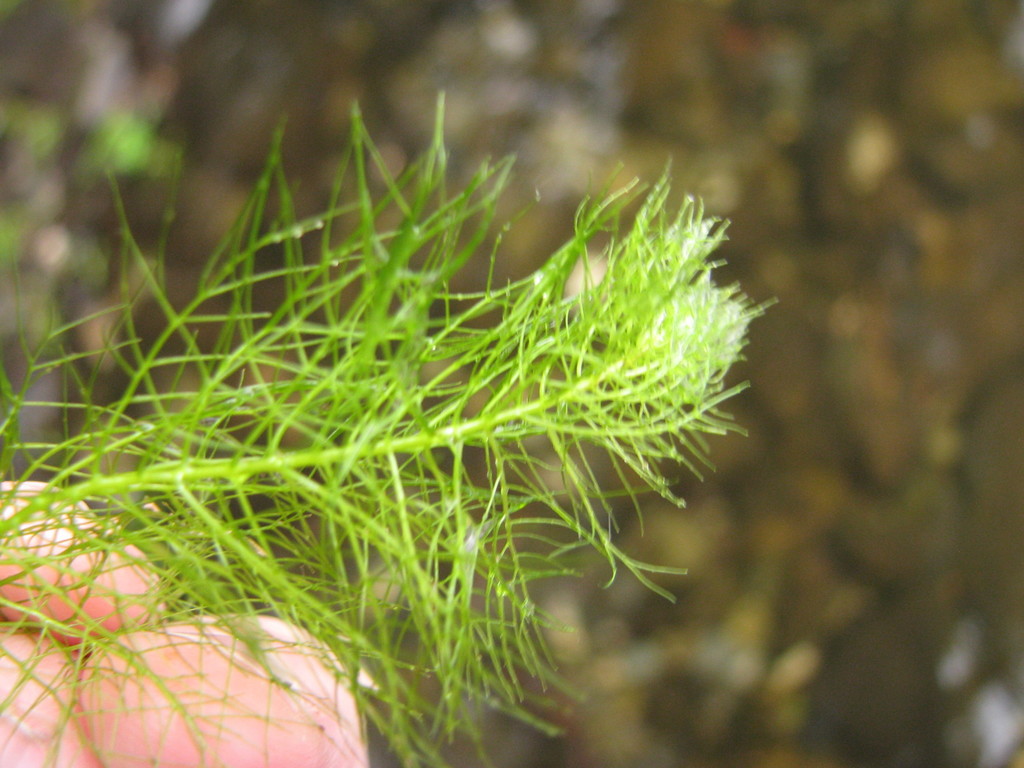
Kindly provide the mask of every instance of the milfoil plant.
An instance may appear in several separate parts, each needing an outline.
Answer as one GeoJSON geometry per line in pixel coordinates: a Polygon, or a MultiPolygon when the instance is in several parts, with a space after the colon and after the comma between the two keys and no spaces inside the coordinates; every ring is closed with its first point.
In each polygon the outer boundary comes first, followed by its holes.
{"type": "MultiPolygon", "coordinates": [[[[276,150],[235,228],[198,278],[191,301],[172,301],[161,261],[148,259],[128,236],[122,300],[117,306],[53,329],[40,344],[26,345],[27,375],[0,374],[0,480],[45,480],[49,487],[2,524],[6,538],[27,516],[86,503],[104,532],[76,545],[119,554],[142,551],[159,575],[159,597],[170,621],[203,615],[280,617],[308,631],[332,651],[362,710],[406,765],[438,762],[442,743],[471,723],[482,705],[533,718],[532,693],[558,681],[545,646],[546,631],[562,631],[535,601],[535,581],[573,573],[595,549],[614,575],[624,569],[647,584],[658,565],[634,561],[616,542],[616,519],[654,491],[672,500],[679,475],[705,461],[703,435],[733,428],[719,405],[737,390],[723,379],[743,348],[748,323],[758,310],[736,288],[715,285],[710,257],[724,232],[693,200],[671,209],[666,178],[645,190],[633,183],[581,203],[570,238],[533,273],[511,282],[495,279],[503,230],[493,219],[511,164],[484,164],[460,190],[450,190],[439,121],[431,147],[399,175],[392,175],[355,113],[350,151],[327,212],[299,220],[276,150]],[[73,341],[84,326],[108,328],[102,348],[80,349],[73,341]],[[480,277],[476,290],[457,290],[455,277],[468,266],[480,277]],[[54,434],[42,437],[25,426],[45,421],[39,414],[56,414],[54,434]],[[38,398],[40,381],[60,379],[60,397],[38,398]],[[141,332],[140,311],[158,332],[141,332]]],[[[81,628],[39,616],[57,633],[82,633],[81,628]]],[[[110,642],[93,628],[83,642],[110,642]]]]}

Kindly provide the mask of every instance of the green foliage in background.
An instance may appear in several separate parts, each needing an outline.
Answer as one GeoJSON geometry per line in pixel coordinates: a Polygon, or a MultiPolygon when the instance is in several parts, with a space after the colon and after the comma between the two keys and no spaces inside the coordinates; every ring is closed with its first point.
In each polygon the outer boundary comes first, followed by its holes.
{"type": "Polygon", "coordinates": [[[734,288],[714,284],[708,259],[724,234],[692,201],[670,210],[665,180],[644,192],[634,185],[582,202],[572,237],[533,274],[506,284],[492,278],[503,231],[491,221],[510,168],[506,161],[482,167],[461,190],[449,190],[440,127],[431,150],[397,177],[391,176],[356,115],[350,157],[338,180],[338,198],[323,216],[296,221],[278,155],[274,155],[237,226],[200,277],[191,302],[172,303],[161,268],[136,251],[126,272],[124,304],[55,330],[30,357],[28,376],[17,382],[0,372],[0,472],[4,479],[51,479],[54,492],[36,498],[23,515],[54,505],[88,500],[117,532],[82,545],[109,550],[135,545],[151,556],[161,575],[173,620],[200,614],[274,613],[307,629],[339,655],[363,708],[408,765],[438,759],[437,748],[485,704],[525,715],[526,677],[554,682],[543,636],[548,620],[531,596],[534,581],[571,572],[586,548],[642,579],[656,567],[635,562],[615,544],[616,518],[650,488],[670,498],[681,468],[704,461],[702,435],[731,429],[718,407],[732,393],[722,378],[741,352],[748,322],[758,311],[734,288]],[[37,409],[59,412],[63,432],[50,439],[26,438],[21,427],[37,409]],[[75,330],[90,322],[111,328],[105,348],[75,352],[75,330]],[[470,293],[453,288],[459,270],[491,263],[485,286],[470,293]],[[62,382],[62,399],[34,399],[35,383],[56,374],[62,382]],[[151,328],[158,312],[160,334],[146,339],[135,323],[143,301],[151,328]],[[102,402],[98,382],[119,376],[117,396],[102,402]],[[354,683],[360,667],[376,680],[374,689],[354,683]]]}

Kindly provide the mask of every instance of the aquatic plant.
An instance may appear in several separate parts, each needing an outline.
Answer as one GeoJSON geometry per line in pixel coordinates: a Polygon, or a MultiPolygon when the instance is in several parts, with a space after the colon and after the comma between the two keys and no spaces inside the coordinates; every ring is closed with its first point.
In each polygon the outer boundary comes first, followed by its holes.
{"type": "MultiPolygon", "coordinates": [[[[543,635],[552,622],[532,597],[535,581],[574,572],[587,548],[601,553],[613,576],[623,569],[657,589],[647,576],[659,566],[636,561],[616,544],[616,520],[651,490],[670,498],[681,469],[705,462],[704,435],[734,428],[719,406],[738,389],[725,385],[725,373],[742,352],[748,322],[759,312],[735,287],[715,285],[710,256],[725,235],[692,199],[671,209],[667,176],[645,190],[636,182],[582,201],[571,237],[531,275],[503,284],[494,277],[504,229],[493,221],[512,163],[485,164],[459,190],[450,190],[440,120],[430,149],[396,176],[391,174],[355,112],[349,156],[338,177],[336,198],[321,216],[297,219],[279,153],[275,151],[235,228],[198,278],[191,301],[172,301],[161,260],[148,258],[128,235],[121,303],[55,328],[26,354],[28,373],[17,380],[0,370],[0,474],[6,481],[45,480],[49,486],[0,523],[10,557],[27,570],[41,568],[54,553],[12,554],[9,543],[27,520],[73,508],[92,522],[77,529],[76,552],[147,560],[167,622],[202,616],[279,615],[311,634],[341,662],[334,667],[407,766],[439,760],[439,748],[485,704],[530,718],[528,678],[557,685],[543,635]],[[43,439],[22,428],[38,413],[58,413],[59,432],[43,439]],[[110,329],[102,348],[80,349],[73,338],[87,324],[110,329]],[[453,280],[468,264],[488,275],[477,291],[456,290],[453,280]],[[53,376],[61,380],[60,398],[39,398],[37,383],[53,376]],[[142,334],[137,321],[143,310],[158,334],[142,334]],[[98,384],[113,378],[120,383],[112,398],[98,384]],[[357,671],[367,670],[374,685],[358,684],[357,671]]],[[[119,631],[32,614],[22,619],[87,642],[110,646],[119,631]]]]}

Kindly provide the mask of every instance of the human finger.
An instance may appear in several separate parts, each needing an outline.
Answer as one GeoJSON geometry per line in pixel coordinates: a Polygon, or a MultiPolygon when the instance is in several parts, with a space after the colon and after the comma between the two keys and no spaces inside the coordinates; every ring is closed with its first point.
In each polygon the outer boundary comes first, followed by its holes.
{"type": "Polygon", "coordinates": [[[67,663],[66,651],[38,634],[0,630],[0,765],[4,768],[103,768],[86,743],[72,708],[71,693],[74,689],[73,670],[67,663]]]}
{"type": "MultiPolygon", "coordinates": [[[[299,698],[302,705],[332,743],[335,759],[326,765],[346,768],[367,765],[368,759],[355,700],[350,691],[351,676],[340,677],[334,672],[340,667],[339,662],[307,633],[295,626],[275,617],[261,616],[256,619],[260,629],[266,636],[262,643],[268,668],[278,679],[288,684],[299,698]]],[[[372,682],[364,672],[357,672],[356,683],[364,687],[372,687],[372,682]]]]}
{"type": "Polygon", "coordinates": [[[303,649],[269,648],[267,654],[273,665],[301,683],[290,688],[270,678],[269,670],[246,653],[244,644],[225,629],[210,623],[172,625],[159,632],[138,631],[124,634],[113,649],[91,655],[83,672],[79,696],[84,730],[107,768],[142,768],[157,765],[185,768],[366,768],[368,762],[354,703],[349,694],[312,679],[313,668],[303,662],[303,649]],[[321,686],[324,697],[305,689],[306,685],[321,686]]]}
{"type": "MultiPolygon", "coordinates": [[[[26,616],[56,620],[80,634],[96,628],[114,631],[125,625],[139,625],[160,610],[154,597],[157,575],[144,565],[146,559],[135,545],[113,545],[84,503],[47,510],[46,515],[35,515],[18,523],[0,543],[0,615],[13,622],[26,616]]],[[[0,518],[10,520],[27,507],[33,497],[47,490],[47,484],[30,481],[17,483],[0,481],[0,518]]],[[[77,639],[74,634],[55,631],[55,636],[67,642],[77,639]]]]}

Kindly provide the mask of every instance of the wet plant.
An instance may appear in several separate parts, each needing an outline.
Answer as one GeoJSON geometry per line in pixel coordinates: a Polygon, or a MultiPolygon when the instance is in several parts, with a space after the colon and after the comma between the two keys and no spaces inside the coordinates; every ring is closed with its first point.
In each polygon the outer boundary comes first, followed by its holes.
{"type": "MultiPolygon", "coordinates": [[[[714,283],[710,258],[725,233],[693,200],[670,208],[667,176],[646,190],[636,183],[589,198],[578,207],[572,235],[536,272],[504,284],[493,277],[504,229],[493,218],[512,164],[484,164],[461,189],[450,190],[440,120],[430,149],[398,175],[392,175],[355,113],[349,157],[338,175],[337,195],[323,215],[298,220],[279,154],[276,150],[237,224],[199,277],[191,301],[172,301],[160,261],[148,259],[129,237],[122,301],[101,313],[54,328],[41,343],[25,349],[28,372],[17,380],[0,371],[0,473],[5,481],[45,480],[49,486],[2,522],[7,540],[27,518],[86,502],[92,521],[75,545],[85,552],[144,554],[156,574],[167,621],[202,615],[282,617],[312,634],[333,653],[361,708],[407,765],[440,761],[439,746],[471,722],[480,705],[500,708],[530,719],[533,681],[557,686],[543,633],[553,624],[533,598],[535,581],[573,573],[585,550],[596,550],[615,574],[624,570],[647,583],[656,566],[637,562],[616,545],[616,520],[652,491],[675,500],[674,481],[706,460],[703,436],[733,429],[720,404],[737,391],[724,376],[743,348],[747,324],[759,311],[735,288],[714,283]],[[110,329],[101,349],[75,350],[74,334],[88,322],[110,329]],[[59,413],[59,432],[43,438],[24,429],[37,413],[59,413]],[[470,264],[488,276],[478,290],[458,290],[455,277],[470,264]],[[39,397],[41,380],[60,379],[60,398],[39,397]],[[160,332],[144,335],[136,323],[143,305],[149,321],[160,332]],[[118,379],[117,396],[101,398],[99,382],[118,379]],[[368,671],[374,685],[358,684],[357,671],[368,671]]],[[[118,633],[33,616],[56,631],[102,645],[118,633]]],[[[45,565],[46,553],[23,565],[45,565]]]]}

